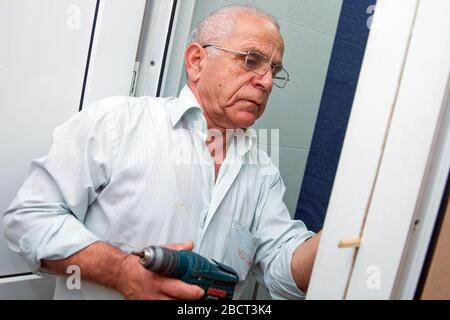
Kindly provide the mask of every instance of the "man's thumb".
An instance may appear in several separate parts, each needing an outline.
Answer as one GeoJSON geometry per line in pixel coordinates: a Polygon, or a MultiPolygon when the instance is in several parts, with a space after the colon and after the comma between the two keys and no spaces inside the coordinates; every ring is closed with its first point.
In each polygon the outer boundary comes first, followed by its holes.
{"type": "Polygon", "coordinates": [[[162,247],[165,247],[171,249],[178,250],[176,251],[183,250],[192,250],[194,246],[194,242],[192,241],[188,241],[181,243],[177,243],[162,245],[162,247]]]}

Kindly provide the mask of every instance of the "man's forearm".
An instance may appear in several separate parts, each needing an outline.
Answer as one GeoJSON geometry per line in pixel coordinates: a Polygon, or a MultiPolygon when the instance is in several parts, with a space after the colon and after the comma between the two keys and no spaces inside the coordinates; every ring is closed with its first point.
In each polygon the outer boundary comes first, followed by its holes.
{"type": "MultiPolygon", "coordinates": [[[[204,290],[197,286],[186,283],[181,280],[177,279],[168,278],[147,270],[143,268],[137,256],[127,254],[114,247],[102,242],[96,242],[68,258],[56,261],[42,260],[42,267],[57,274],[66,275],[67,268],[72,265],[80,266],[81,278],[117,290],[127,299],[175,299],[192,300],[199,299],[204,296],[204,290]]],[[[194,244],[190,240],[189,242],[174,244],[167,244],[165,247],[176,250],[192,250],[194,244]]]]}
{"type": "Polygon", "coordinates": [[[94,282],[111,288],[118,289],[119,284],[118,281],[121,267],[123,262],[129,255],[112,246],[103,242],[98,241],[69,257],[61,260],[41,260],[41,264],[43,268],[59,275],[67,275],[68,266],[75,265],[80,268],[82,279],[94,282]]]}
{"type": "Polygon", "coordinates": [[[291,262],[291,268],[293,277],[297,285],[303,292],[307,291],[316,255],[320,239],[320,232],[300,245],[294,252],[291,262]]]}

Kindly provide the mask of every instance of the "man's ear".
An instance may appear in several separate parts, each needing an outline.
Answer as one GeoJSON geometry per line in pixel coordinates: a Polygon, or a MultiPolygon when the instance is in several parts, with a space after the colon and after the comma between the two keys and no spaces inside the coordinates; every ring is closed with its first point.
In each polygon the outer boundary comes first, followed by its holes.
{"type": "Polygon", "coordinates": [[[199,79],[202,67],[202,63],[206,57],[206,52],[199,43],[192,43],[186,48],[185,55],[185,62],[188,79],[190,81],[195,82],[199,79]]]}

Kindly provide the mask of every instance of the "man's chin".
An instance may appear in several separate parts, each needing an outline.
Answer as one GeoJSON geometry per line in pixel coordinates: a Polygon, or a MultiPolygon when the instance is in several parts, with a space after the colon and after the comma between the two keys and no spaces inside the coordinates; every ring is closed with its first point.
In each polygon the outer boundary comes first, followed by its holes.
{"type": "Polygon", "coordinates": [[[247,112],[241,112],[241,113],[237,119],[235,119],[234,123],[236,127],[236,129],[239,128],[246,128],[250,127],[256,122],[257,118],[253,113],[247,112]]]}

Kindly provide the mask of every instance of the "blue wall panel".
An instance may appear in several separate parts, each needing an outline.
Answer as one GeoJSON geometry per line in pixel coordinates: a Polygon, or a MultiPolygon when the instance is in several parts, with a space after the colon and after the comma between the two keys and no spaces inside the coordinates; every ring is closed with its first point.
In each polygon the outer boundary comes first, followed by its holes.
{"type": "Polygon", "coordinates": [[[338,164],[358,80],[369,32],[368,23],[371,18],[376,0],[344,0],[339,21],[326,81],[309,154],[295,215],[296,219],[302,220],[310,230],[317,231],[322,228],[338,164]]]}

